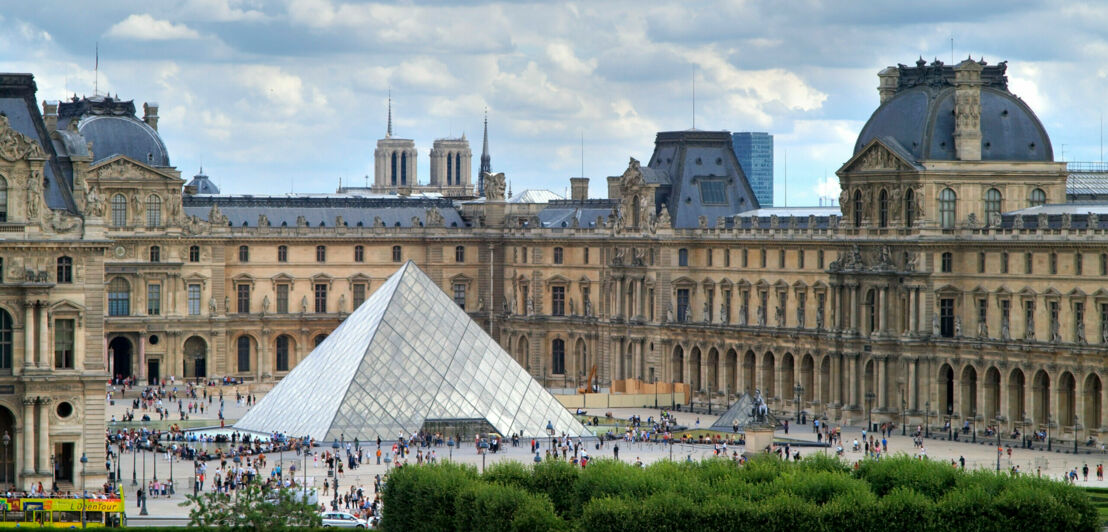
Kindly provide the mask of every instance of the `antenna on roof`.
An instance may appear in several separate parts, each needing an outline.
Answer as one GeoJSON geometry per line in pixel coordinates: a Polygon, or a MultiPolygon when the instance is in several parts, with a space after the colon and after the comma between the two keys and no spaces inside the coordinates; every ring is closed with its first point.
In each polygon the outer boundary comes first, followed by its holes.
{"type": "Polygon", "coordinates": [[[95,45],[95,60],[94,73],[95,71],[94,78],[94,96],[98,95],[98,62],[99,64],[98,55],[98,40],[95,45]]]}
{"type": "Polygon", "coordinates": [[[784,148],[783,173],[784,173],[783,180],[783,206],[787,208],[787,148],[784,148]]]}
{"type": "Polygon", "coordinates": [[[692,79],[692,129],[695,129],[696,103],[695,102],[695,82],[696,68],[694,64],[693,68],[692,79]]]}
{"type": "Polygon", "coordinates": [[[580,143],[581,149],[580,147],[581,163],[581,170],[580,177],[585,177],[584,168],[584,153],[583,132],[583,128],[580,133],[580,143]]]}
{"type": "Polygon", "coordinates": [[[955,34],[951,33],[950,41],[951,47],[951,63],[949,64],[953,65],[954,63],[954,35],[955,34]]]}

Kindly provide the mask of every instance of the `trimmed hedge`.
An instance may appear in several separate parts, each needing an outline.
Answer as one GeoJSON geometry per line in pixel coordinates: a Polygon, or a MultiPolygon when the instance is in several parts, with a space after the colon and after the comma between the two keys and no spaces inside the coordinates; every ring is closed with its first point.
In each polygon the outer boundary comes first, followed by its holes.
{"type": "Polygon", "coordinates": [[[509,461],[492,466],[481,476],[474,467],[449,464],[407,466],[392,472],[383,495],[385,510],[381,528],[388,531],[435,530],[540,530],[596,532],[648,529],[654,531],[726,531],[741,527],[757,530],[910,530],[944,532],[955,530],[1099,530],[1098,513],[1087,492],[1057,481],[981,471],[967,473],[943,463],[898,456],[864,461],[855,469],[834,457],[814,454],[797,463],[782,461],[772,455],[759,455],[742,466],[725,459],[711,459],[696,463],[663,461],[642,468],[612,460],[594,460],[584,469],[557,460],[531,466],[509,461]]]}

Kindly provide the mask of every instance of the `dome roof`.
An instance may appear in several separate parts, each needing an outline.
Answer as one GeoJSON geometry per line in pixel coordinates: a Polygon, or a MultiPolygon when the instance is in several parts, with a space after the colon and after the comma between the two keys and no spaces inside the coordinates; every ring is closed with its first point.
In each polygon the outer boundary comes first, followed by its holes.
{"type": "MultiPolygon", "coordinates": [[[[874,138],[892,138],[919,160],[956,160],[955,147],[954,86],[944,83],[930,83],[901,88],[875,111],[861,131],[854,149],[855,156],[874,138]]],[[[1053,161],[1052,147],[1047,133],[1035,114],[1025,103],[1006,89],[1006,85],[995,84],[981,87],[981,159],[995,161],[1053,161]]]]}
{"type": "Polygon", "coordinates": [[[82,118],[78,124],[78,130],[86,140],[91,141],[95,162],[117,155],[123,155],[139,162],[158,167],[170,166],[167,150],[164,143],[156,131],[147,124],[132,116],[104,116],[93,115],[82,118]]]}

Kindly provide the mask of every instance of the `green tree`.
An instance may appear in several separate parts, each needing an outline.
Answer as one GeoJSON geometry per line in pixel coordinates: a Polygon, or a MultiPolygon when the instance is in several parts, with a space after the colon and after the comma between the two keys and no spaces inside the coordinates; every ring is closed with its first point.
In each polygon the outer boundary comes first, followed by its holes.
{"type": "Polygon", "coordinates": [[[233,495],[211,492],[198,495],[187,495],[186,500],[179,505],[189,508],[189,526],[208,528],[232,528],[259,531],[295,527],[320,527],[322,522],[316,507],[305,499],[302,491],[295,489],[268,489],[256,484],[248,484],[233,495]]]}

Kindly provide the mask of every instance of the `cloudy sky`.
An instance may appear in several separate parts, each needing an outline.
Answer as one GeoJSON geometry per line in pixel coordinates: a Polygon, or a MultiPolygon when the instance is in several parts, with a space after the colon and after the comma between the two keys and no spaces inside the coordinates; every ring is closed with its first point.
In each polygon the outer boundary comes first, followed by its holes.
{"type": "Polygon", "coordinates": [[[1101,158],[1101,117],[1108,81],[1108,7],[1105,3],[937,0],[883,5],[812,0],[667,2],[483,2],[479,0],[373,3],[336,0],[201,0],[97,2],[93,12],[84,1],[38,0],[0,5],[0,53],[4,70],[35,73],[41,100],[93,93],[95,45],[100,49],[99,89],[130,100],[160,102],[160,128],[173,162],[187,179],[202,166],[227,193],[330,192],[342,181],[360,183],[372,170],[373,145],[385,132],[387,94],[391,87],[395,135],[417,140],[420,180],[426,181],[432,139],[466,133],[477,165],[483,109],[488,108],[493,169],[507,173],[514,190],[545,187],[563,194],[570,176],[580,175],[584,137],[584,174],[593,178],[592,195],[605,194],[604,176],[621,174],[629,156],[648,159],[656,131],[689,128],[693,121],[692,85],[694,77],[696,128],[768,131],[776,136],[777,203],[781,204],[786,160],[789,205],[815,205],[820,195],[838,196],[834,171],[849,158],[857,132],[878,103],[876,72],[884,66],[936,58],[949,62],[952,55],[1009,61],[1010,88],[1036,110],[1051,136],[1057,159],[1092,162],[1101,158]]]}

